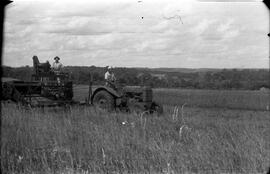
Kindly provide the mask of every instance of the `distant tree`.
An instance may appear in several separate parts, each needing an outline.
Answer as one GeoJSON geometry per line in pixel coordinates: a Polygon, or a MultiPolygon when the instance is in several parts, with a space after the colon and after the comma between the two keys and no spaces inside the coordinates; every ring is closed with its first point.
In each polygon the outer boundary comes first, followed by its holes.
{"type": "MultiPolygon", "coordinates": [[[[207,72],[190,72],[190,73],[163,71],[154,71],[150,69],[122,68],[114,68],[117,79],[117,82],[121,84],[128,85],[150,85],[153,87],[193,88],[202,89],[244,89],[257,90],[263,87],[270,88],[270,75],[269,70],[263,69],[256,70],[248,69],[242,70],[232,69],[224,69],[220,71],[214,72],[209,71],[207,72]],[[150,75],[154,73],[159,74],[165,74],[165,78],[160,78],[150,75]]],[[[88,67],[82,66],[66,66],[63,71],[70,73],[71,80],[76,84],[88,84],[90,76],[88,75],[91,73],[93,77],[94,84],[104,84],[104,75],[106,71],[106,67],[98,67],[92,66],[88,67]]],[[[29,81],[33,72],[33,67],[26,66],[22,67],[15,68],[4,66],[2,66],[2,76],[15,78],[27,81],[29,81]]]]}

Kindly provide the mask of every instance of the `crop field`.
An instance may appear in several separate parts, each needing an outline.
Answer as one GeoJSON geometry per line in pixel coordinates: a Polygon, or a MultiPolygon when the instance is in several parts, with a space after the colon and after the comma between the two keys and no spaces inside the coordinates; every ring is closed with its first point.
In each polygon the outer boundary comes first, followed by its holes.
{"type": "Polygon", "coordinates": [[[154,89],[154,99],[159,102],[163,104],[174,105],[182,105],[186,103],[189,106],[206,107],[235,109],[256,110],[269,110],[270,104],[270,91],[257,91],[235,90],[210,90],[180,89],[182,90],[176,89],[154,89]]]}
{"type": "MultiPolygon", "coordinates": [[[[255,110],[270,111],[270,91],[258,91],[236,90],[209,90],[187,89],[165,89],[159,88],[161,89],[153,89],[154,100],[161,104],[174,106],[176,105],[180,106],[184,104],[189,107],[220,108],[234,109],[255,110]]],[[[76,100],[84,100],[87,95],[88,91],[88,85],[79,85],[74,87],[74,95],[76,100]]]]}
{"type": "MultiPolygon", "coordinates": [[[[1,149],[2,172],[7,173],[76,173],[80,174],[97,173],[162,173],[166,174],[179,173],[266,173],[270,166],[270,120],[269,111],[261,108],[269,103],[264,93],[247,91],[233,92],[206,91],[202,93],[196,90],[193,94],[190,90],[179,91],[173,90],[155,89],[154,98],[164,105],[164,112],[163,116],[151,115],[145,115],[133,113],[107,112],[99,110],[93,107],[77,106],[67,109],[60,108],[34,109],[27,109],[11,104],[2,104],[1,149]],[[229,105],[229,101],[237,102],[232,99],[237,97],[239,110],[233,105],[229,105]],[[223,96],[223,108],[221,102],[213,100],[223,96]],[[240,103],[245,99],[246,103],[240,103]],[[252,108],[242,109],[249,106],[252,108]],[[185,107],[180,107],[185,103],[185,107]]],[[[74,92],[76,100],[83,100],[87,94],[88,86],[76,86],[74,92]]]]}

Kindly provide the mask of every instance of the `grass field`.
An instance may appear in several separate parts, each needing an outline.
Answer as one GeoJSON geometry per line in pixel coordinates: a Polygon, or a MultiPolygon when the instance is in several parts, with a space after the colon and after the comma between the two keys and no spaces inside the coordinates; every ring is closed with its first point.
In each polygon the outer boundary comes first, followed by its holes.
{"type": "Polygon", "coordinates": [[[163,104],[174,105],[181,105],[185,103],[189,106],[203,107],[226,108],[232,109],[265,110],[269,111],[270,103],[270,91],[257,91],[235,90],[211,90],[177,89],[154,89],[154,100],[155,100],[163,104]]]}
{"type": "MultiPolygon", "coordinates": [[[[195,107],[218,108],[239,109],[252,110],[260,110],[265,111],[263,110],[270,111],[270,91],[257,91],[235,90],[208,90],[186,89],[160,89],[153,89],[154,100],[160,104],[171,105],[171,106],[178,105],[180,106],[184,104],[188,107],[195,107]]],[[[87,95],[88,91],[88,86],[84,85],[79,85],[74,87],[74,100],[84,100],[87,95]]]]}
{"type": "Polygon", "coordinates": [[[35,109],[27,110],[9,105],[2,105],[1,152],[2,172],[7,173],[113,173],[265,173],[270,163],[270,119],[268,111],[253,111],[220,109],[184,108],[182,113],[180,108],[178,114],[174,114],[175,107],[165,106],[165,113],[162,117],[152,116],[142,116],[134,114],[116,113],[107,113],[91,107],[74,107],[70,110],[56,109],[50,109],[43,111],[35,109]]]}
{"type": "MultiPolygon", "coordinates": [[[[76,173],[80,174],[93,173],[164,173],[168,174],[177,173],[266,173],[270,165],[270,136],[269,97],[269,93],[258,91],[220,91],[198,90],[154,89],[154,100],[164,105],[164,114],[160,117],[153,115],[143,115],[112,112],[110,113],[98,110],[93,107],[76,106],[69,109],[53,108],[43,110],[37,109],[25,109],[14,105],[2,103],[1,150],[2,172],[7,173],[76,173]],[[180,108],[185,102],[187,107],[180,108]]],[[[84,100],[87,95],[88,87],[79,85],[74,88],[74,100],[84,100]]]]}

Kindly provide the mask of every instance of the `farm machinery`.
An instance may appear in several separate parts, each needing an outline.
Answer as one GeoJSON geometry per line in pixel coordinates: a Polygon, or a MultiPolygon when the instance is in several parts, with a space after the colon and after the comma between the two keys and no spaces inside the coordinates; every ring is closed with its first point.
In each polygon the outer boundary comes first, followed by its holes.
{"type": "Polygon", "coordinates": [[[92,105],[99,108],[111,111],[117,109],[130,112],[141,112],[146,111],[151,113],[155,112],[162,113],[162,107],[153,101],[153,93],[151,88],[146,86],[143,87],[139,86],[127,86],[120,88],[114,88],[105,85],[97,86],[92,86],[92,79],[90,75],[89,90],[88,95],[84,102],[74,101],[73,98],[73,84],[69,77],[69,73],[59,72],[54,72],[51,68],[49,62],[44,63],[40,63],[37,56],[33,56],[33,66],[34,72],[31,78],[28,82],[10,78],[2,78],[2,99],[7,100],[12,100],[12,101],[33,107],[63,106],[78,105],[86,105],[90,106],[92,105]]]}
{"type": "Polygon", "coordinates": [[[10,100],[14,102],[33,107],[38,106],[38,107],[55,106],[61,106],[75,103],[72,99],[73,95],[72,82],[68,80],[70,76],[66,73],[62,72],[53,72],[49,63],[49,62],[44,63],[40,63],[37,56],[33,56],[33,69],[34,73],[32,74],[31,81],[22,81],[17,79],[7,78],[2,78],[2,100],[10,100]]]}
{"type": "Polygon", "coordinates": [[[93,91],[92,95],[90,91],[90,100],[93,105],[107,110],[113,110],[116,108],[120,109],[122,111],[127,111],[134,112],[138,113],[143,111],[147,111],[151,113],[155,112],[159,114],[163,113],[163,108],[152,100],[153,96],[153,93],[151,88],[146,86],[143,87],[139,86],[126,86],[121,89],[116,90],[107,86],[99,86],[93,91]]]}

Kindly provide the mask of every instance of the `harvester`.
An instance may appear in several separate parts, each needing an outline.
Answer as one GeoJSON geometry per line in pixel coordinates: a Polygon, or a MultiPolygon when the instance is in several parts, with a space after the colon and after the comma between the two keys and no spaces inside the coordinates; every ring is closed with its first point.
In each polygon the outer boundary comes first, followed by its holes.
{"type": "Polygon", "coordinates": [[[69,77],[68,73],[61,72],[55,73],[51,68],[49,62],[44,63],[40,63],[37,56],[33,56],[33,73],[30,81],[24,81],[16,79],[8,78],[2,78],[2,100],[10,100],[14,102],[33,107],[38,106],[38,107],[55,106],[62,106],[71,104],[76,103],[72,100],[73,96],[73,88],[72,81],[68,81],[69,77]]]}
{"type": "Polygon", "coordinates": [[[33,107],[61,106],[74,105],[78,104],[83,105],[93,106],[110,111],[119,109],[118,110],[130,112],[137,112],[162,113],[162,107],[153,101],[153,92],[151,88],[146,86],[127,86],[120,88],[114,88],[104,85],[92,87],[92,79],[90,75],[89,92],[87,97],[86,95],[86,101],[82,102],[76,101],[73,100],[73,84],[69,77],[69,73],[59,72],[54,72],[51,68],[49,62],[44,63],[40,63],[37,56],[33,56],[33,66],[34,72],[29,82],[8,78],[2,78],[2,96],[4,100],[12,100],[12,101],[33,107]]]}

